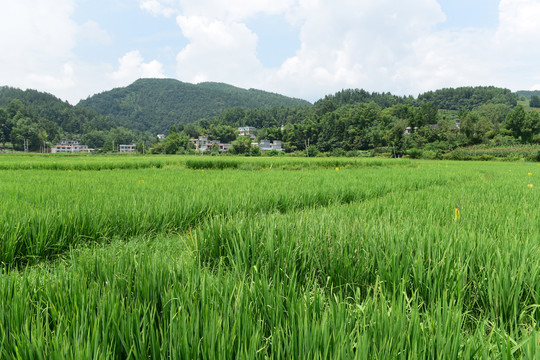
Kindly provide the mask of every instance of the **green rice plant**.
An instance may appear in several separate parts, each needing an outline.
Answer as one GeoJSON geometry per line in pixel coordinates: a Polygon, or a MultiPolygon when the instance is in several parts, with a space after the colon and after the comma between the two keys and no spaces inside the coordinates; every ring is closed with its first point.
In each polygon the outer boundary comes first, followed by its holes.
{"type": "Polygon", "coordinates": [[[540,231],[539,197],[536,186],[536,164],[527,163],[478,162],[458,163],[432,161],[364,167],[341,165],[307,166],[298,171],[284,170],[268,157],[258,171],[242,170],[243,158],[237,169],[189,170],[183,166],[105,171],[5,170],[0,175],[0,223],[3,266],[0,270],[0,358],[333,358],[356,359],[421,358],[506,358],[529,359],[539,357],[540,231]]]}

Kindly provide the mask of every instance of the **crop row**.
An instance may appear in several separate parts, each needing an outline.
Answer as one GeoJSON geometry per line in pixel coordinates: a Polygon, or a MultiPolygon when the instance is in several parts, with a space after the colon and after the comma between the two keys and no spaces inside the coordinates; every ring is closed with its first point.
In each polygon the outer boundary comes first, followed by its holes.
{"type": "Polygon", "coordinates": [[[3,171],[0,183],[0,195],[3,201],[0,205],[0,262],[7,266],[19,263],[31,263],[53,256],[81,243],[97,241],[108,241],[114,237],[125,238],[185,231],[216,216],[240,214],[245,215],[295,211],[304,208],[361,201],[393,192],[400,192],[447,184],[459,179],[447,169],[439,167],[440,177],[421,177],[422,168],[412,172],[406,168],[374,168],[342,170],[305,170],[301,172],[268,171],[193,171],[174,167],[169,169],[118,170],[113,172],[41,171],[3,171]]]}
{"type": "MultiPolygon", "coordinates": [[[[472,164],[448,167],[423,162],[421,168],[266,172],[159,170],[154,179],[149,169],[144,184],[135,178],[137,185],[153,185],[157,195],[172,189],[177,177],[193,191],[213,184],[225,194],[212,191],[216,214],[177,235],[134,238],[72,250],[60,260],[17,271],[4,269],[0,278],[0,358],[348,358],[371,359],[406,358],[535,358],[539,353],[540,256],[539,197],[535,187],[526,186],[535,176],[527,164],[472,164]],[[348,201],[318,202],[326,197],[342,195],[346,189],[355,189],[352,194],[371,194],[348,201]],[[297,192],[300,199],[314,199],[307,207],[303,200],[282,211],[273,206],[282,196],[294,203],[297,192]],[[261,201],[264,195],[270,199],[260,206],[270,211],[234,210],[236,206],[249,208],[250,200],[261,201]],[[242,184],[246,199],[236,193],[233,202],[225,184],[242,184]],[[169,186],[159,187],[155,182],[158,178],[169,186]]],[[[129,183],[127,170],[116,181],[129,183]]],[[[71,194],[79,189],[67,187],[71,194]]]]}

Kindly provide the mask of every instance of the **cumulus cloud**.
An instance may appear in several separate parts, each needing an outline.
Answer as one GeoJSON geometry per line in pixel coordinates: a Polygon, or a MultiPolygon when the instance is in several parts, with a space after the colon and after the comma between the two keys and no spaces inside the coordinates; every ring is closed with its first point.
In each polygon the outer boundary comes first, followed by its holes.
{"type": "MultiPolygon", "coordinates": [[[[166,45],[176,49],[176,76],[183,81],[221,81],[244,87],[258,88],[314,100],[343,88],[362,88],[372,91],[390,91],[400,94],[414,94],[443,87],[469,85],[494,85],[508,87],[514,90],[538,87],[540,75],[537,65],[540,49],[534,42],[540,30],[540,0],[499,0],[499,22],[496,28],[477,28],[440,30],[438,25],[447,19],[437,0],[410,0],[406,2],[393,0],[343,0],[338,3],[327,0],[230,0],[140,0],[134,4],[151,15],[174,18],[187,43],[166,45]],[[266,68],[258,57],[259,37],[249,25],[262,16],[282,17],[297,29],[299,47],[276,68],[266,68]]],[[[90,63],[74,55],[75,47],[89,43],[100,46],[110,44],[116,34],[108,34],[95,20],[77,24],[72,19],[77,0],[57,0],[53,8],[48,0],[4,0],[0,9],[0,49],[0,76],[2,83],[25,88],[38,88],[75,101],[93,91],[101,91],[116,85],[125,85],[141,77],[165,77],[164,66],[158,60],[145,59],[137,49],[121,55],[118,64],[90,63]]],[[[278,51],[281,44],[273,44],[278,51]]]]}
{"type": "MultiPolygon", "coordinates": [[[[247,87],[258,87],[314,100],[327,93],[350,87],[360,87],[375,91],[390,91],[403,94],[413,94],[442,87],[472,85],[495,85],[516,88],[528,88],[539,81],[538,72],[526,76],[524,68],[532,67],[535,61],[531,54],[538,54],[539,49],[531,49],[531,41],[540,30],[540,2],[536,0],[501,0],[499,4],[499,25],[497,29],[472,28],[457,30],[438,30],[437,26],[447,18],[437,0],[414,0],[403,2],[392,0],[344,0],[337,4],[328,0],[292,0],[264,1],[234,0],[225,3],[218,0],[201,0],[196,2],[187,0],[168,0],[167,5],[176,8],[179,14],[177,21],[189,44],[179,51],[177,58],[177,75],[184,81],[212,80],[228,82],[247,87]],[[258,36],[247,27],[246,22],[262,13],[282,16],[299,28],[300,45],[295,55],[285,60],[278,69],[264,68],[257,57],[258,36]]],[[[151,0],[164,6],[166,0],[151,0]]]]}
{"type": "Polygon", "coordinates": [[[121,58],[119,60],[119,68],[110,75],[116,81],[117,85],[127,85],[140,78],[165,78],[162,64],[156,60],[153,60],[144,64],[144,60],[139,51],[135,50],[127,53],[121,58]]]}
{"type": "Polygon", "coordinates": [[[180,51],[177,57],[177,75],[182,79],[194,82],[209,81],[229,81],[236,78],[236,84],[247,78],[256,78],[264,69],[256,57],[257,36],[248,29],[244,24],[236,23],[226,23],[222,21],[209,19],[205,17],[195,16],[189,17],[179,16],[177,20],[185,37],[190,40],[190,44],[180,51]]]}
{"type": "Polygon", "coordinates": [[[88,21],[79,27],[78,32],[79,38],[83,41],[87,41],[94,44],[108,44],[112,41],[108,33],[100,27],[98,23],[94,21],[88,21]]]}
{"type": "Polygon", "coordinates": [[[514,41],[518,42],[523,41],[530,43],[532,35],[540,33],[540,23],[538,20],[540,17],[540,2],[537,0],[501,0],[499,4],[499,28],[497,34],[499,40],[504,41],[514,41]]]}
{"type": "Polygon", "coordinates": [[[156,16],[163,15],[161,16],[169,17],[177,13],[177,11],[174,7],[174,1],[160,0],[141,0],[139,5],[141,9],[145,10],[151,13],[156,16]]]}
{"type": "Polygon", "coordinates": [[[66,85],[71,82],[72,72],[66,73],[64,66],[73,58],[72,49],[76,43],[77,24],[70,19],[74,7],[73,2],[69,0],[59,0],[55,2],[55,6],[51,6],[50,2],[46,0],[8,0],[2,3],[2,8],[0,12],[0,41],[0,78],[2,82],[15,86],[40,88],[51,92],[60,84],[66,85]]]}

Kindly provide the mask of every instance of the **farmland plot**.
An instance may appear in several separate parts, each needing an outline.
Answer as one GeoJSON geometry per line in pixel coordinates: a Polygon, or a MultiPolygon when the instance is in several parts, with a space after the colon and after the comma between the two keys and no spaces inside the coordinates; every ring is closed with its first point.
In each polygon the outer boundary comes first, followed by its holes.
{"type": "MultiPolygon", "coordinates": [[[[0,172],[0,262],[0,358],[361,358],[534,358],[539,355],[540,229],[538,166],[531,163],[468,163],[379,160],[363,162],[297,159],[225,159],[236,166],[219,164],[222,159],[156,158],[161,165],[92,168],[48,166],[54,158],[37,158],[40,168],[11,165],[0,172]]],[[[149,158],[129,159],[129,163],[146,162],[149,158]]],[[[91,158],[95,165],[110,158],[91,158]]]]}

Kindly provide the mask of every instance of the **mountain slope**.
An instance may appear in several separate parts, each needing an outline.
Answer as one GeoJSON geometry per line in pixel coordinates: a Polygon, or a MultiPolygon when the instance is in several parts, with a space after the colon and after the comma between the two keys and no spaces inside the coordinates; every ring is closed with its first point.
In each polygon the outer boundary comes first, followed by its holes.
{"type": "Polygon", "coordinates": [[[76,107],[84,107],[92,109],[105,116],[109,116],[114,122],[128,128],[155,133],[164,132],[172,125],[182,124],[193,122],[202,118],[209,118],[218,114],[226,109],[234,107],[253,108],[262,108],[302,106],[310,106],[309,102],[303,100],[290,98],[276,94],[253,89],[247,90],[225,84],[208,82],[196,85],[182,82],[172,79],[139,79],[129,86],[122,88],[118,88],[95,95],[79,102],[76,107]]]}
{"type": "Polygon", "coordinates": [[[51,94],[30,89],[26,90],[5,86],[0,86],[0,108],[7,108],[10,103],[15,100],[19,100],[27,109],[37,117],[46,119],[55,123],[65,132],[76,134],[81,134],[92,129],[107,130],[115,126],[112,122],[106,119],[94,111],[86,108],[76,107],[62,100],[51,94]]]}
{"type": "Polygon", "coordinates": [[[540,96],[540,90],[530,90],[532,91],[524,90],[520,90],[515,93],[519,96],[523,96],[528,100],[530,100],[532,95],[540,96]]]}

